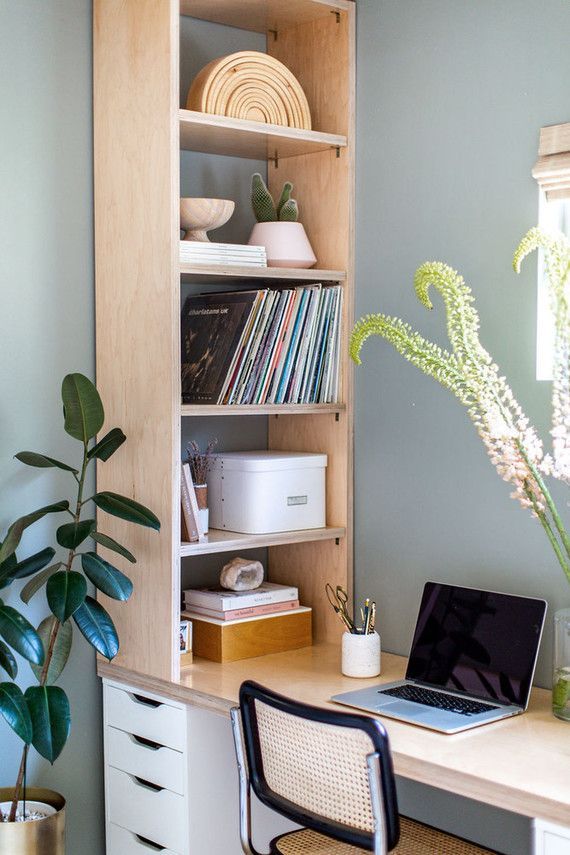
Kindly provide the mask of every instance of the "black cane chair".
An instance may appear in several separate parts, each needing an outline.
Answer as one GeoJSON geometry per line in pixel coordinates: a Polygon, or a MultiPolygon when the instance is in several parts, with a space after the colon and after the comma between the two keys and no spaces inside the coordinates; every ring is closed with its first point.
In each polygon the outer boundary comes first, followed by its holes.
{"type": "Polygon", "coordinates": [[[230,710],[239,774],[240,796],[240,835],[243,852],[247,855],[260,855],[252,844],[250,802],[251,788],[262,803],[301,826],[300,830],[278,836],[270,842],[270,855],[359,855],[368,851],[378,855],[393,851],[398,855],[487,855],[490,851],[412,820],[399,817],[396,790],[388,738],[383,725],[376,719],[361,715],[316,708],[290,700],[249,680],[240,687],[240,706],[230,710]]]}

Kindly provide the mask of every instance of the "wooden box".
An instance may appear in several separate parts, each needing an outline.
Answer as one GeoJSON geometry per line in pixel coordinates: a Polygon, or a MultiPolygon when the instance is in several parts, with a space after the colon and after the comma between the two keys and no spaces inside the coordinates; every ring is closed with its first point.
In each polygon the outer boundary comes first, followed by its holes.
{"type": "Polygon", "coordinates": [[[223,621],[196,615],[189,611],[183,612],[183,617],[192,621],[193,629],[193,652],[196,656],[219,662],[228,662],[301,648],[312,644],[312,612],[310,608],[301,607],[298,609],[277,614],[231,621],[223,621]]]}

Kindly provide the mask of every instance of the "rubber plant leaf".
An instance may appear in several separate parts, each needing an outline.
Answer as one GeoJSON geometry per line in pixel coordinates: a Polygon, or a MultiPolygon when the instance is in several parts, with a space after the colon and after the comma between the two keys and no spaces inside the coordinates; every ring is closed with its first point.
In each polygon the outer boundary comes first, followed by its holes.
{"type": "Polygon", "coordinates": [[[122,556],[132,563],[136,563],[136,558],[131,552],[112,538],[104,533],[92,531],[91,534],[92,539],[102,546],[121,555],[122,556]]]}
{"type": "Polygon", "coordinates": [[[20,599],[26,604],[28,604],[33,595],[43,586],[52,575],[58,571],[61,566],[63,566],[62,562],[58,562],[51,565],[32,578],[22,589],[20,593],[20,599]]]}
{"type": "Polygon", "coordinates": [[[32,744],[39,754],[52,763],[57,759],[66,743],[70,730],[70,710],[68,698],[64,690],[59,687],[46,685],[42,686],[29,687],[24,694],[30,713],[33,731],[32,744]]]}
{"type": "Polygon", "coordinates": [[[121,601],[127,601],[133,592],[133,584],[130,579],[116,568],[96,554],[92,552],[81,554],[82,567],[85,574],[92,583],[103,593],[112,598],[121,601]]]}
{"type": "Polygon", "coordinates": [[[9,528],[5,539],[0,548],[0,565],[12,554],[16,551],[24,531],[28,527],[48,514],[61,512],[69,510],[69,503],[66,499],[57,503],[42,508],[16,520],[9,528]]]}
{"type": "MultiPolygon", "coordinates": [[[[50,685],[56,682],[64,669],[71,651],[73,635],[73,626],[70,620],[59,625],[46,679],[46,683],[50,685]]],[[[51,614],[41,622],[37,630],[38,634],[43,642],[44,650],[47,651],[49,646],[53,628],[56,622],[56,618],[51,614]]],[[[32,665],[31,667],[39,683],[41,678],[42,668],[38,666],[32,665]]]]}
{"type": "Polygon", "coordinates": [[[19,687],[13,683],[9,682],[2,682],[0,685],[0,714],[23,742],[28,745],[31,743],[33,732],[32,721],[25,697],[19,687]]]}
{"type": "Polygon", "coordinates": [[[18,670],[17,662],[9,647],[4,642],[0,641],[0,668],[4,669],[13,680],[15,680],[17,676],[18,670]]]}
{"type": "Polygon", "coordinates": [[[56,536],[57,543],[66,549],[75,550],[82,542],[88,538],[96,523],[94,519],[90,519],[77,522],[66,523],[57,529],[56,536]]]}
{"type": "Polygon", "coordinates": [[[68,620],[83,603],[87,593],[87,584],[82,574],[74,571],[63,571],[52,575],[47,582],[46,593],[49,606],[54,616],[62,623],[68,620]]]}
{"type": "Polygon", "coordinates": [[[100,396],[94,384],[82,374],[74,373],[66,376],[63,381],[61,390],[64,414],[64,429],[69,435],[85,444],[97,434],[104,422],[104,411],[100,396]]]}
{"type": "Polygon", "coordinates": [[[0,589],[7,587],[12,582],[11,573],[18,563],[15,553],[12,553],[7,559],[0,564],[0,589]]]}
{"type": "Polygon", "coordinates": [[[31,663],[42,665],[44,661],[44,650],[41,640],[33,626],[18,612],[13,608],[4,604],[0,600],[0,634],[10,647],[31,663]]]}
{"type": "Polygon", "coordinates": [[[97,458],[102,461],[107,461],[126,440],[126,436],[120,428],[113,428],[110,432],[105,435],[96,445],[91,448],[87,455],[89,460],[97,458]]]}
{"type": "MultiPolygon", "coordinates": [[[[9,574],[10,581],[17,579],[25,578],[34,574],[46,567],[53,558],[55,554],[55,550],[51,547],[47,547],[39,552],[15,564],[9,574]]],[[[2,581],[0,574],[0,586],[2,581]]]]}
{"type": "Polygon", "coordinates": [[[119,640],[112,619],[103,607],[95,600],[88,595],[84,602],[74,614],[73,618],[79,629],[86,639],[99,653],[110,661],[115,657],[119,649],[119,640]]]}
{"type": "Polygon", "coordinates": [[[160,522],[156,516],[146,507],[131,499],[111,492],[103,492],[95,494],[93,500],[100,509],[112,515],[130,522],[151,528],[155,530],[160,530],[160,522]]]}
{"type": "Polygon", "coordinates": [[[15,455],[16,459],[28,466],[39,468],[58,468],[62,470],[71,472],[77,475],[78,474],[78,470],[69,465],[43,454],[27,451],[22,451],[15,455]]]}

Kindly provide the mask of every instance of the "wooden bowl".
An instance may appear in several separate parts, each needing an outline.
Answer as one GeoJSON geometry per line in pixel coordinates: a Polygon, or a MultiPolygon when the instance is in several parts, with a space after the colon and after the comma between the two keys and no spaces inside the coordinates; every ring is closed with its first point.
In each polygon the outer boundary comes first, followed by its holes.
{"type": "Polygon", "coordinates": [[[180,227],[186,232],[183,240],[198,241],[209,241],[207,231],[220,227],[228,221],[234,212],[235,204],[233,200],[185,197],[180,199],[180,227]]]}

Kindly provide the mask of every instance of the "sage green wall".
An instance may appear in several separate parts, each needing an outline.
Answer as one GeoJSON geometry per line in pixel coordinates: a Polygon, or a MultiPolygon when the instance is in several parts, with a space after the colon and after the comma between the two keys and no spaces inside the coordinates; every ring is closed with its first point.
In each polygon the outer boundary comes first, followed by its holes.
{"type": "MultiPolygon", "coordinates": [[[[0,529],[17,516],[65,495],[74,482],[48,471],[28,470],[11,457],[20,449],[37,449],[65,459],[76,451],[76,444],[63,433],[59,392],[62,376],[72,370],[94,375],[93,241],[92,237],[91,0],[0,0],[0,316],[2,323],[0,347],[0,529]]],[[[69,694],[72,706],[72,734],[54,769],[31,752],[28,781],[60,790],[68,799],[67,852],[98,855],[104,853],[100,685],[95,675],[95,656],[76,631],[70,662],[60,682],[69,694]]],[[[20,755],[19,744],[2,720],[0,724],[0,786],[14,785],[20,755]]],[[[51,534],[48,524],[38,525],[26,535],[21,556],[45,547],[51,534]]],[[[37,594],[31,605],[32,620],[37,623],[46,613],[44,594],[37,594]]],[[[22,686],[34,681],[27,665],[21,661],[22,686]]],[[[18,603],[17,591],[10,591],[8,602],[18,603]]]]}
{"type": "MultiPolygon", "coordinates": [[[[414,297],[412,281],[415,268],[425,259],[439,259],[459,269],[473,287],[481,317],[481,339],[504,371],[527,414],[547,439],[550,385],[535,381],[536,261],[531,257],[518,279],[510,269],[512,250],[537,217],[537,186],[529,174],[537,155],[539,127],[570,120],[568,99],[570,6],[565,0],[479,0],[463,4],[450,0],[358,0],[357,199],[357,314],[381,310],[401,317],[444,346],[446,339],[441,301],[436,297],[434,313],[428,313],[414,297]]],[[[570,601],[570,591],[539,525],[509,497],[509,487],[498,478],[459,402],[395,353],[377,337],[364,345],[364,365],[356,370],[356,536],[355,547],[357,595],[377,598],[383,648],[407,654],[423,582],[430,579],[545,597],[551,610],[537,675],[543,685],[550,680],[552,611],[570,601]]],[[[499,851],[526,852],[525,830],[487,812],[479,818],[479,827],[496,826],[499,851]]],[[[441,817],[465,808],[450,805],[437,808],[441,817]]],[[[436,803],[425,800],[429,812],[436,803]]]]}

